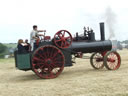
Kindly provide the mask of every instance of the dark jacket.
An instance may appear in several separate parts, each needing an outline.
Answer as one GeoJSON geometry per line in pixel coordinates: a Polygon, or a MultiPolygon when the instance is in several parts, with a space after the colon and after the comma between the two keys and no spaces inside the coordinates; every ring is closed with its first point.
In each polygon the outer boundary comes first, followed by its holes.
{"type": "Polygon", "coordinates": [[[17,45],[18,51],[18,53],[26,53],[28,51],[26,51],[24,46],[20,44],[17,45]]]}

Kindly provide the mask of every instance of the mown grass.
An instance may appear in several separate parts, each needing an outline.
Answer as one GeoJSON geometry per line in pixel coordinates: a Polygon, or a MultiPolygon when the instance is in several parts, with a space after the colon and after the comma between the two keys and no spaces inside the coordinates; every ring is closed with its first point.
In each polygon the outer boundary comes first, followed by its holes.
{"type": "Polygon", "coordinates": [[[0,63],[10,63],[14,62],[14,58],[10,58],[6,59],[0,59],[0,63]]]}

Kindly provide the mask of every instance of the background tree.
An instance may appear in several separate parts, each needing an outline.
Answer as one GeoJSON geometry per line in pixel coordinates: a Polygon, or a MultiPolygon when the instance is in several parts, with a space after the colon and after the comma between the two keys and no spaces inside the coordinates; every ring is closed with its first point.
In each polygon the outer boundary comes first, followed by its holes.
{"type": "Polygon", "coordinates": [[[1,43],[0,44],[0,59],[2,56],[3,58],[6,53],[7,49],[7,47],[1,43]]]}

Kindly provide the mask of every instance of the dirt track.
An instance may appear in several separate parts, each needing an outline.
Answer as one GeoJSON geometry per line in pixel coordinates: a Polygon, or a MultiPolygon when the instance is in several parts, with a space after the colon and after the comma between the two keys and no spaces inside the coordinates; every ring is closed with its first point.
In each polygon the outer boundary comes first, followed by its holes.
{"type": "Polygon", "coordinates": [[[94,70],[91,66],[88,59],[77,59],[77,64],[76,64],[72,67],[65,68],[63,72],[58,78],[52,79],[41,79],[39,78],[31,71],[26,72],[18,70],[15,69],[14,61],[15,60],[11,59],[0,60],[0,96],[128,96],[128,50],[125,49],[125,50],[119,52],[122,58],[122,64],[119,70],[113,71],[109,71],[104,68],[103,70],[94,70]]]}

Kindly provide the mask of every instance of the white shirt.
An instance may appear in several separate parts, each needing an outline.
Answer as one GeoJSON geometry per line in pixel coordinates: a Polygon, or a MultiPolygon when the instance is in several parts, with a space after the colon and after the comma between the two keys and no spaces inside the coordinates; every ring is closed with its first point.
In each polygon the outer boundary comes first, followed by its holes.
{"type": "Polygon", "coordinates": [[[36,37],[38,35],[38,31],[34,30],[32,30],[30,34],[30,42],[33,43],[35,42],[35,38],[32,37],[36,37]]]}

